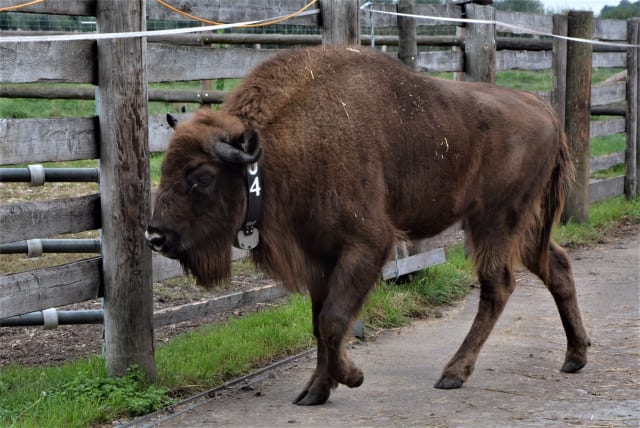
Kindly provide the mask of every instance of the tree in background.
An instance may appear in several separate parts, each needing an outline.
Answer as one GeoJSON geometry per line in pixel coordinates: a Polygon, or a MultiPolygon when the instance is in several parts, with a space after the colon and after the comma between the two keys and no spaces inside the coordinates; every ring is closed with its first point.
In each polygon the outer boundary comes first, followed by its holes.
{"type": "Polygon", "coordinates": [[[539,0],[496,0],[494,3],[495,8],[498,10],[529,13],[538,14],[544,14],[544,7],[543,3],[539,0]]]}
{"type": "Polygon", "coordinates": [[[599,16],[600,18],[613,19],[626,19],[634,17],[640,17],[640,0],[635,2],[631,2],[627,0],[622,0],[618,6],[604,6],[599,16]]]}

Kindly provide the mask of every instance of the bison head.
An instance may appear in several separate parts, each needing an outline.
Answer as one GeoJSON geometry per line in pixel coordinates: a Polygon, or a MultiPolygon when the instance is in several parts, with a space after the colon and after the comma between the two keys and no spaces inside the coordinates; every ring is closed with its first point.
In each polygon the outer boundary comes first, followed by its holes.
{"type": "Polygon", "coordinates": [[[178,123],[169,115],[168,122],[175,130],[161,169],[161,181],[156,196],[153,215],[146,233],[147,242],[154,250],[179,261],[186,272],[193,274],[200,285],[210,287],[230,276],[231,268],[231,248],[237,233],[242,227],[246,213],[247,199],[244,181],[245,167],[258,161],[261,151],[256,131],[247,129],[237,117],[222,112],[200,109],[187,121],[178,123]]]}

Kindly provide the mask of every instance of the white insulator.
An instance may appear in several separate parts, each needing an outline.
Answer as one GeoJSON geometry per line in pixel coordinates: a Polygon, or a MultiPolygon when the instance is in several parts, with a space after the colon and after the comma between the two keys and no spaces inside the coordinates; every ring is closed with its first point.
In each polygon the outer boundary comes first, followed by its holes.
{"type": "Polygon", "coordinates": [[[54,329],[58,327],[58,314],[56,308],[50,308],[42,311],[43,317],[43,325],[45,330],[49,330],[54,329]]]}
{"type": "Polygon", "coordinates": [[[38,186],[42,186],[45,182],[45,172],[44,167],[40,164],[36,164],[32,165],[28,165],[27,167],[30,173],[30,187],[38,186]]]}
{"type": "Polygon", "coordinates": [[[43,251],[43,247],[42,240],[40,239],[31,239],[26,241],[27,245],[27,256],[30,258],[38,257],[42,255],[43,251]]]}

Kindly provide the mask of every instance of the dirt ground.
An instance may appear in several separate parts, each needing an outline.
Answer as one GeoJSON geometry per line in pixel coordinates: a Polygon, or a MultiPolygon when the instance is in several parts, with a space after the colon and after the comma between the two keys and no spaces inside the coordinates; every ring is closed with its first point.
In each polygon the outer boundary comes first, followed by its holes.
{"type": "MultiPolygon", "coordinates": [[[[102,350],[102,325],[62,325],[55,329],[45,330],[41,327],[0,327],[0,368],[11,365],[34,366],[48,366],[59,365],[67,361],[84,358],[100,354],[102,350]]],[[[194,285],[193,280],[186,278],[173,280],[168,283],[154,284],[154,309],[157,310],[189,303],[207,300],[211,298],[273,283],[273,281],[259,275],[236,275],[230,284],[222,289],[207,291],[194,285]]],[[[161,327],[155,330],[155,340],[157,344],[167,342],[178,335],[229,317],[239,317],[248,312],[258,310],[271,303],[258,304],[228,312],[161,327]]],[[[101,302],[97,300],[58,308],[62,310],[89,309],[101,309],[101,302]]]]}
{"type": "Polygon", "coordinates": [[[293,363],[264,374],[249,383],[175,407],[171,413],[165,412],[133,422],[128,426],[161,427],[247,426],[362,427],[415,426],[521,426],[546,427],[587,426],[591,427],[640,426],[640,228],[636,225],[621,230],[609,242],[587,249],[572,251],[572,261],[584,320],[592,341],[587,366],[577,374],[566,374],[558,371],[562,364],[566,343],[560,320],[550,295],[539,281],[528,273],[518,272],[518,286],[499,322],[481,353],[474,373],[460,390],[439,390],[432,387],[444,366],[460,344],[470,325],[476,310],[479,291],[474,291],[460,304],[445,312],[442,318],[419,321],[408,327],[386,332],[375,338],[355,344],[350,351],[354,360],[365,372],[365,383],[358,389],[339,387],[324,406],[302,407],[291,404],[313,369],[315,356],[302,357],[293,363]]]}

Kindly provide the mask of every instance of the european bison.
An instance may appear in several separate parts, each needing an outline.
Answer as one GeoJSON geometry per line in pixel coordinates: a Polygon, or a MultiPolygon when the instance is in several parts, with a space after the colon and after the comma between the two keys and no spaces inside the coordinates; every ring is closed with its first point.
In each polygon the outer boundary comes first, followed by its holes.
{"type": "Polygon", "coordinates": [[[153,216],[146,235],[151,248],[177,260],[206,288],[229,277],[232,244],[254,248],[251,255],[256,263],[291,290],[308,290],[312,301],[313,331],[317,341],[317,368],[294,403],[302,405],[323,404],[339,382],[353,388],[363,383],[363,372],[349,360],[343,345],[345,335],[398,240],[431,237],[457,221],[462,221],[481,287],[479,309],[468,335],[434,386],[447,389],[460,387],[472,372],[480,350],[515,287],[514,267],[519,261],[543,280],[556,301],[568,341],[563,372],[574,372],[584,367],[589,340],[582,323],[571,268],[566,252],[550,240],[551,229],[563,206],[564,192],[573,170],[563,131],[551,107],[533,95],[486,84],[449,81],[415,73],[385,54],[361,47],[320,47],[282,52],[254,69],[225,101],[222,111],[197,110],[189,120],[177,124],[165,158],[153,216]]]}

